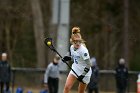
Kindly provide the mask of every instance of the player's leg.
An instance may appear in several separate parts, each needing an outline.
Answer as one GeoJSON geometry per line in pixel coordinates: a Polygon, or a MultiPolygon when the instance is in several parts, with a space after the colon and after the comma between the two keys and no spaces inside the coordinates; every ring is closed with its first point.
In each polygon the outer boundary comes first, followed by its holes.
{"type": "Polygon", "coordinates": [[[89,88],[88,87],[88,91],[87,89],[88,93],[92,93],[93,91],[93,89],[89,88]]]}
{"type": "Polygon", "coordinates": [[[3,93],[4,89],[4,83],[2,82],[0,83],[1,85],[1,93],[3,93]]]}
{"type": "Polygon", "coordinates": [[[73,85],[76,79],[76,77],[72,74],[70,72],[67,78],[66,83],[64,88],[64,92],[62,93],[69,93],[71,88],[72,88],[73,85]]]}
{"type": "Polygon", "coordinates": [[[121,93],[121,88],[117,87],[117,93],[121,93]]]}
{"type": "Polygon", "coordinates": [[[6,92],[10,91],[9,90],[10,83],[8,82],[6,82],[6,92]]]}
{"type": "Polygon", "coordinates": [[[79,82],[78,91],[78,93],[85,93],[85,90],[87,86],[88,85],[81,82],[79,82]]]}
{"type": "Polygon", "coordinates": [[[0,81],[0,93],[2,93],[2,89],[1,85],[2,85],[0,81]]]}
{"type": "Polygon", "coordinates": [[[53,80],[50,76],[48,79],[48,85],[49,93],[53,93],[53,80]]]}
{"type": "Polygon", "coordinates": [[[90,81],[90,76],[86,76],[83,78],[83,82],[85,83],[79,82],[78,93],[85,93],[85,92],[87,85],[90,81]]]}
{"type": "Polygon", "coordinates": [[[99,93],[98,87],[97,87],[94,89],[95,93],[99,93]]]}
{"type": "Polygon", "coordinates": [[[53,89],[54,93],[58,93],[58,91],[59,79],[54,79],[53,84],[54,89],[53,87],[53,89]]]}

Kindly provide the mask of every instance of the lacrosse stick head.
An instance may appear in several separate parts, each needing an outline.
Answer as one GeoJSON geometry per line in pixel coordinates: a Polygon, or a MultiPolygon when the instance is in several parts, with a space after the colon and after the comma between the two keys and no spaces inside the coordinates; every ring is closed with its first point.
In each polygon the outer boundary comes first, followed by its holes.
{"type": "Polygon", "coordinates": [[[51,50],[54,50],[54,47],[52,42],[52,38],[46,38],[45,37],[44,42],[51,50]]]}
{"type": "Polygon", "coordinates": [[[52,44],[52,38],[46,38],[45,37],[44,42],[47,46],[51,46],[52,44]]]}

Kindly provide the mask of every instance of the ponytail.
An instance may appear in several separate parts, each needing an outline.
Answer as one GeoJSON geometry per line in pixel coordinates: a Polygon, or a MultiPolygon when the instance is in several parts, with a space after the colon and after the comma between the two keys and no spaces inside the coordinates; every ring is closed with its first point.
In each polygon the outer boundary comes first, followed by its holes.
{"type": "Polygon", "coordinates": [[[72,30],[72,34],[75,34],[80,33],[80,28],[78,27],[73,27],[72,30]]]}
{"type": "Polygon", "coordinates": [[[80,38],[82,42],[83,45],[86,46],[85,43],[85,42],[82,38],[81,34],[80,33],[80,28],[78,27],[73,27],[72,30],[70,41],[72,44],[73,42],[76,38],[80,38]]]}

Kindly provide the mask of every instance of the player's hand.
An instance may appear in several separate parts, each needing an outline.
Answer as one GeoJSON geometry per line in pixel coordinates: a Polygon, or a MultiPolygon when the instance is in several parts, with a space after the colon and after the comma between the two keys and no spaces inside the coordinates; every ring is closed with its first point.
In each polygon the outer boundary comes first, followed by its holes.
{"type": "Polygon", "coordinates": [[[71,57],[69,56],[64,56],[62,59],[63,62],[70,61],[71,59],[71,57]]]}
{"type": "Polygon", "coordinates": [[[81,82],[84,83],[83,80],[83,79],[85,76],[84,75],[80,75],[77,79],[81,82]]]}

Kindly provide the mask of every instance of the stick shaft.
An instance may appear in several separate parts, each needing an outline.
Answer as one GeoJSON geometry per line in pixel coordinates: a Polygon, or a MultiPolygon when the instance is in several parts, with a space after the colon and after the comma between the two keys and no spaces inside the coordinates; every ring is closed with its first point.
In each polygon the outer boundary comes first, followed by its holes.
{"type": "MultiPolygon", "coordinates": [[[[47,39],[44,40],[45,45],[49,47],[49,48],[60,56],[60,57],[62,61],[62,57],[63,58],[60,54],[55,48],[52,43],[51,46],[47,45],[47,39]]],[[[67,66],[74,72],[77,77],[78,77],[78,75],[71,67],[67,62],[63,62],[66,63],[67,66]]]]}

